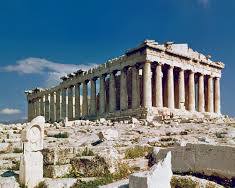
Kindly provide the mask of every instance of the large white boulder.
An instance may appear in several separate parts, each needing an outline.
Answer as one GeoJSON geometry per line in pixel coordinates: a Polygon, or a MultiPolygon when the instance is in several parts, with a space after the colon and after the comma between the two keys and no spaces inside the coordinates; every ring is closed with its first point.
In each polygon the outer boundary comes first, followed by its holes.
{"type": "Polygon", "coordinates": [[[15,177],[11,176],[13,177],[0,177],[0,188],[20,188],[19,184],[16,180],[15,177]]]}
{"type": "Polygon", "coordinates": [[[164,159],[160,161],[151,168],[150,171],[142,172],[135,173],[129,176],[129,188],[171,188],[170,182],[173,175],[171,168],[171,152],[168,152],[165,158],[166,159],[164,159]]]}

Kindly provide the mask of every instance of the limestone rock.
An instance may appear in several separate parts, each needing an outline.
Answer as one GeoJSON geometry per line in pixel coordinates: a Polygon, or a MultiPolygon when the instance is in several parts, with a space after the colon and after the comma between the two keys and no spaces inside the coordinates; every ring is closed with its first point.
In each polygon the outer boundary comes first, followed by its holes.
{"type": "Polygon", "coordinates": [[[42,181],[43,177],[43,157],[41,153],[42,152],[27,152],[22,156],[20,166],[20,181],[21,183],[26,185],[28,188],[32,188],[36,186],[40,182],[42,181]]]}
{"type": "Polygon", "coordinates": [[[173,174],[171,168],[171,152],[168,152],[165,159],[161,161],[160,161],[151,168],[149,172],[141,172],[130,175],[129,180],[129,188],[171,188],[170,182],[173,174]]]}
{"type": "Polygon", "coordinates": [[[192,172],[202,174],[209,176],[216,174],[218,177],[230,179],[235,176],[235,165],[234,161],[235,157],[235,146],[217,146],[206,144],[186,144],[186,146],[179,146],[172,148],[157,148],[159,149],[154,149],[152,159],[156,162],[160,160],[165,156],[168,151],[172,151],[172,168],[173,172],[177,172],[184,173],[192,172]]]}
{"type": "Polygon", "coordinates": [[[135,124],[139,124],[140,123],[139,120],[133,117],[132,118],[132,123],[135,124]]]}
{"type": "Polygon", "coordinates": [[[103,141],[103,140],[107,140],[109,141],[113,140],[117,140],[119,136],[119,134],[117,130],[112,129],[109,129],[99,132],[98,137],[99,135],[99,139],[103,141]]]}
{"type": "Polygon", "coordinates": [[[19,184],[16,180],[15,177],[11,176],[13,177],[0,177],[0,188],[20,188],[19,184]]]}
{"type": "Polygon", "coordinates": [[[76,184],[77,180],[76,178],[64,178],[62,179],[45,179],[44,182],[44,187],[47,188],[69,188],[76,184]]]}
{"type": "Polygon", "coordinates": [[[83,177],[92,177],[101,176],[107,174],[109,169],[109,165],[107,164],[105,159],[101,157],[97,156],[84,156],[82,157],[78,157],[71,159],[71,162],[74,174],[78,174],[82,176],[83,177]]]}

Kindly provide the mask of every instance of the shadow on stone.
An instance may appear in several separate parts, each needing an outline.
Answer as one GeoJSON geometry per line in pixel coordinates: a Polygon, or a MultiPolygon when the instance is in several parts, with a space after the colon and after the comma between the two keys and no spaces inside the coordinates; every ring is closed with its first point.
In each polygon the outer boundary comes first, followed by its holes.
{"type": "Polygon", "coordinates": [[[8,171],[4,172],[2,175],[1,173],[1,177],[9,177],[14,176],[14,177],[18,175],[19,174],[17,174],[13,171],[8,171]]]}
{"type": "Polygon", "coordinates": [[[103,142],[102,140],[99,140],[90,144],[93,146],[95,146],[103,142]]]}

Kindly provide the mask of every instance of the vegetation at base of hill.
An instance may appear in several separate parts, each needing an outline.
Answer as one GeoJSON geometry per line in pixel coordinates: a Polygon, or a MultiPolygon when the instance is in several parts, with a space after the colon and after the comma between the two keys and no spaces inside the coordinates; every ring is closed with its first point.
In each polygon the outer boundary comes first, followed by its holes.
{"type": "Polygon", "coordinates": [[[69,136],[70,135],[66,132],[61,132],[63,133],[53,134],[55,135],[50,135],[47,137],[61,138],[68,138],[69,136]]]}
{"type": "Polygon", "coordinates": [[[93,151],[87,147],[85,147],[85,149],[81,152],[80,156],[94,156],[95,155],[93,151]]]}
{"type": "Polygon", "coordinates": [[[128,159],[132,159],[136,158],[143,157],[147,156],[152,150],[154,148],[147,146],[135,146],[135,147],[127,149],[125,152],[125,158],[128,159]]]}
{"type": "Polygon", "coordinates": [[[13,153],[22,153],[24,151],[20,148],[14,148],[13,151],[13,153]]]}
{"type": "Polygon", "coordinates": [[[119,180],[126,178],[132,173],[134,172],[134,169],[127,164],[125,163],[119,163],[117,172],[116,172],[112,174],[108,173],[102,176],[103,177],[98,177],[98,178],[92,181],[87,182],[83,181],[79,181],[71,188],[96,188],[102,185],[106,185],[119,180]]]}

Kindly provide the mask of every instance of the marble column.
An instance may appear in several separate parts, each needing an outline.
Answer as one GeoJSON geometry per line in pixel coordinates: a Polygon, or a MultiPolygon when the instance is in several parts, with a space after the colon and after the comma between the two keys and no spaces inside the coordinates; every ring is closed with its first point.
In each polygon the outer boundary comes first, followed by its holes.
{"type": "Polygon", "coordinates": [[[103,76],[100,76],[100,82],[99,97],[99,114],[101,115],[105,113],[105,103],[106,99],[105,95],[106,97],[105,90],[105,75],[101,75],[103,76]]]}
{"type": "Polygon", "coordinates": [[[200,74],[199,76],[198,85],[198,111],[201,112],[205,112],[205,101],[204,86],[204,75],[200,74]]]}
{"type": "Polygon", "coordinates": [[[96,116],[97,111],[96,108],[97,110],[96,97],[96,78],[94,78],[90,80],[91,86],[91,93],[90,108],[90,115],[92,116],[96,116]]]}
{"type": "Polygon", "coordinates": [[[122,110],[123,111],[128,109],[128,99],[127,84],[127,72],[126,68],[125,68],[121,70],[120,81],[120,110],[122,110]]]}
{"type": "Polygon", "coordinates": [[[75,86],[70,86],[68,89],[68,120],[73,120],[73,107],[74,109],[73,102],[73,87],[75,86]]]}
{"type": "Polygon", "coordinates": [[[34,115],[33,114],[33,102],[30,100],[28,100],[28,121],[31,121],[32,120],[34,115]]]}
{"type": "Polygon", "coordinates": [[[32,119],[36,117],[36,109],[35,106],[36,108],[35,102],[35,101],[36,100],[32,99],[32,119]]]}
{"type": "Polygon", "coordinates": [[[43,116],[45,115],[44,110],[44,97],[43,95],[40,99],[40,115],[43,116]]]}
{"type": "Polygon", "coordinates": [[[49,96],[47,93],[45,96],[45,120],[47,123],[50,119],[50,109],[49,96]]]}
{"type": "Polygon", "coordinates": [[[56,93],[56,120],[59,121],[60,121],[61,117],[60,118],[61,113],[60,112],[61,110],[60,106],[61,90],[57,90],[56,93]]]}
{"type": "Polygon", "coordinates": [[[62,97],[61,106],[61,119],[63,119],[67,117],[67,107],[66,109],[67,104],[66,106],[67,100],[66,101],[67,97],[67,88],[63,88],[61,93],[62,97]]]}
{"type": "Polygon", "coordinates": [[[179,88],[179,101],[178,108],[184,110],[185,108],[185,83],[184,70],[182,69],[180,69],[179,74],[178,80],[179,88]]]}
{"type": "Polygon", "coordinates": [[[207,82],[208,80],[207,87],[208,87],[207,92],[207,112],[211,112],[215,111],[213,109],[213,78],[210,76],[209,75],[207,82]]]}
{"type": "Polygon", "coordinates": [[[83,117],[88,115],[88,92],[87,85],[88,81],[84,81],[83,83],[82,96],[83,101],[82,106],[82,115],[83,117]]]}
{"type": "Polygon", "coordinates": [[[162,79],[163,75],[162,70],[162,64],[158,63],[156,66],[155,73],[155,93],[156,91],[155,97],[156,107],[163,107],[163,98],[162,83],[162,79]]]}
{"type": "Polygon", "coordinates": [[[131,70],[132,70],[132,109],[135,109],[139,107],[140,105],[140,86],[139,71],[138,67],[134,66],[133,66],[131,70]]]}
{"type": "Polygon", "coordinates": [[[151,62],[146,61],[144,64],[143,71],[143,107],[147,108],[151,108],[152,106],[152,88],[151,71],[151,62]]]}
{"type": "Polygon", "coordinates": [[[174,93],[174,77],[173,68],[171,65],[168,69],[167,76],[167,102],[168,108],[173,109],[175,108],[174,93]]]}
{"type": "Polygon", "coordinates": [[[194,72],[190,71],[189,76],[189,83],[188,88],[189,86],[189,97],[188,110],[191,111],[195,111],[195,76],[194,72]]]}
{"type": "Polygon", "coordinates": [[[35,110],[36,116],[39,116],[40,115],[40,111],[38,110],[40,110],[39,99],[38,97],[35,101],[35,110]]]}
{"type": "Polygon", "coordinates": [[[109,83],[109,112],[115,112],[116,110],[116,91],[115,76],[115,72],[111,72],[110,74],[109,83]]]}
{"type": "Polygon", "coordinates": [[[76,120],[80,119],[81,115],[81,111],[80,100],[80,83],[79,83],[75,85],[75,118],[76,120]]]}
{"type": "Polygon", "coordinates": [[[54,93],[53,91],[51,94],[50,92],[50,122],[54,122],[56,118],[55,117],[55,101],[54,96],[55,98],[54,93]]]}
{"type": "Polygon", "coordinates": [[[221,114],[220,99],[220,78],[216,77],[214,83],[214,107],[215,113],[220,114],[221,114]]]}

